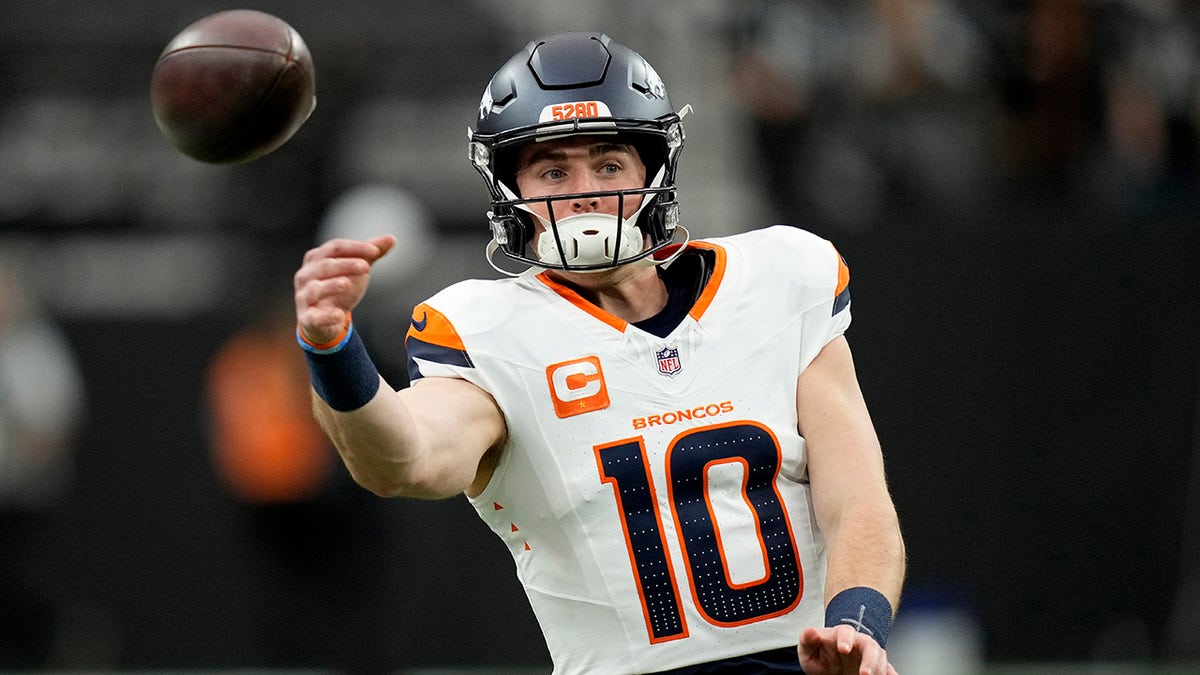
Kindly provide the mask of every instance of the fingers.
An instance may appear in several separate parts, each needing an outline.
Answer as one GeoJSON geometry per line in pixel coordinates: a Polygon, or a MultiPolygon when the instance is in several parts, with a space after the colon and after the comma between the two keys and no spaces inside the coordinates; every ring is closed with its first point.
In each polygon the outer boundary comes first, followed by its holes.
{"type": "Polygon", "coordinates": [[[366,280],[371,265],[365,260],[360,258],[324,258],[316,257],[305,262],[294,277],[294,287],[298,313],[309,307],[333,304],[348,312],[357,303],[356,290],[360,285],[365,292],[366,280]]]}
{"type": "Polygon", "coordinates": [[[867,651],[862,654],[858,671],[859,675],[888,675],[889,669],[894,673],[888,661],[886,654],[883,649],[876,646],[875,650],[867,651]]]}
{"type": "Polygon", "coordinates": [[[366,260],[359,258],[317,258],[303,268],[304,278],[319,281],[326,281],[338,278],[344,278],[348,279],[369,273],[371,266],[366,260]]]}
{"type": "Polygon", "coordinates": [[[834,629],[834,639],[837,651],[841,657],[844,664],[851,665],[858,663],[857,675],[888,675],[889,671],[894,673],[888,660],[886,651],[870,636],[858,632],[847,626],[839,626],[834,629]]]}
{"type": "Polygon", "coordinates": [[[822,645],[822,637],[820,632],[815,628],[810,627],[804,630],[800,637],[799,646],[802,651],[812,653],[819,651],[822,645]]]}
{"type": "Polygon", "coordinates": [[[371,263],[377,260],[393,248],[396,243],[394,235],[384,235],[368,241],[364,241],[345,239],[332,239],[308,251],[304,258],[305,264],[314,259],[329,258],[359,258],[371,263]]]}
{"type": "Polygon", "coordinates": [[[369,243],[377,248],[379,252],[373,259],[368,261],[373,263],[391,250],[397,242],[396,238],[392,235],[388,234],[370,240],[369,243]]]}
{"type": "Polygon", "coordinates": [[[366,241],[337,239],[326,242],[308,251],[294,277],[294,287],[297,322],[305,337],[314,342],[322,343],[334,339],[343,329],[349,312],[360,302],[366,291],[371,265],[389,252],[396,244],[395,236],[385,235],[366,241]]]}
{"type": "Polygon", "coordinates": [[[802,667],[806,673],[827,674],[856,673],[860,675],[898,675],[889,662],[886,651],[870,636],[856,632],[846,625],[825,629],[808,628],[803,631],[798,642],[798,652],[802,667]]]}

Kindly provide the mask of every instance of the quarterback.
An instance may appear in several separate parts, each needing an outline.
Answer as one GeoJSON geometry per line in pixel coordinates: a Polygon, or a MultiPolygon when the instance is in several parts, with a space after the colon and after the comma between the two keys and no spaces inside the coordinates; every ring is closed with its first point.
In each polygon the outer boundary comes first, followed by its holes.
{"type": "Polygon", "coordinates": [[[845,333],[850,321],[849,271],[832,243],[792,226],[766,227],[726,237],[693,240],[680,223],[675,178],[685,133],[660,77],[642,56],[602,34],[570,32],[535,39],[498,70],[484,91],[468,153],[491,193],[489,261],[499,269],[522,267],[503,280],[462,280],[416,306],[406,338],[412,386],[395,391],[378,375],[350,316],[369,283],[371,264],[398,246],[394,237],[329,241],[309,251],[295,277],[297,333],[309,363],[316,415],[358,483],[379,495],[439,498],[463,494],[508,547],[558,673],[759,672],[895,674],[884,649],[904,577],[904,548],[877,438],[859,387],[845,333]]]}

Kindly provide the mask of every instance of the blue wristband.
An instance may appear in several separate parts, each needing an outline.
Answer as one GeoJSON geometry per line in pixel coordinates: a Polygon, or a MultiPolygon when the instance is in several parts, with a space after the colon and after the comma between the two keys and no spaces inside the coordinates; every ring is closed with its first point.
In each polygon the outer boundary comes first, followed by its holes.
{"type": "Polygon", "coordinates": [[[880,646],[886,647],[886,643],[893,621],[893,608],[885,596],[876,590],[865,586],[859,586],[846,589],[834,596],[827,605],[825,623],[827,627],[842,625],[849,625],[859,632],[872,636],[880,646]]]}
{"type": "Polygon", "coordinates": [[[358,332],[349,324],[346,335],[332,348],[317,350],[300,338],[309,370],[311,383],[318,396],[336,411],[347,412],[361,408],[375,396],[380,386],[380,376],[358,332]]]}

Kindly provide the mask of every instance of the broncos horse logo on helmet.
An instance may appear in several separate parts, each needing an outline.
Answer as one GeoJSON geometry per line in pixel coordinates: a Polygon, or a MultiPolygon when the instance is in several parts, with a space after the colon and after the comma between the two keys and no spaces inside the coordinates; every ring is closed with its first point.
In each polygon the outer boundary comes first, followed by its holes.
{"type": "Polygon", "coordinates": [[[653,265],[666,261],[655,254],[673,242],[678,220],[675,174],[685,135],[680,120],[691,108],[675,113],[658,73],[640,54],[599,32],[561,32],[533,40],[495,73],[482,96],[476,130],[470,131],[469,158],[487,183],[491,196],[489,219],[492,235],[488,258],[497,249],[512,259],[537,267],[579,271],[599,270],[641,260],[653,265]],[[617,197],[622,207],[628,200],[643,199],[640,208],[630,217],[593,215],[555,219],[552,208],[548,220],[533,213],[528,204],[574,198],[581,194],[522,199],[515,182],[517,150],[528,143],[581,134],[614,136],[617,141],[634,146],[646,168],[647,184],[640,189],[593,192],[587,196],[617,197]],[[589,237],[603,239],[603,246],[586,245],[589,237]],[[554,238],[536,237],[540,225],[554,238]]]}

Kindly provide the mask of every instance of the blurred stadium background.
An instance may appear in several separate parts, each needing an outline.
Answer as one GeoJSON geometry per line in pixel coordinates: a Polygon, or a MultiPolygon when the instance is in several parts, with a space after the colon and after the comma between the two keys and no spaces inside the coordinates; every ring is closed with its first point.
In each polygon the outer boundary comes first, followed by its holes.
{"type": "Polygon", "coordinates": [[[685,223],[698,235],[718,235],[785,221],[834,239],[854,272],[854,344],[863,385],[881,436],[911,556],[908,589],[891,649],[902,673],[1200,673],[1200,21],[1198,3],[1167,0],[720,0],[656,1],[508,0],[288,1],[10,0],[0,5],[0,309],[0,375],[0,670],[548,673],[546,652],[505,553],[461,499],[434,503],[379,500],[352,486],[297,414],[290,334],[290,274],[313,241],[366,223],[398,232],[411,260],[393,263],[360,316],[386,373],[403,384],[402,327],[412,304],[457,277],[494,275],[484,263],[486,192],[465,160],[465,134],[489,75],[532,35],[564,28],[600,29],[643,52],[665,78],[675,105],[692,104],[681,178],[685,223]],[[276,13],[303,34],[318,67],[318,109],[289,145],[261,161],[234,167],[203,166],[172,150],[154,126],[147,99],[148,77],[161,47],[190,21],[234,5],[276,13]]]}

